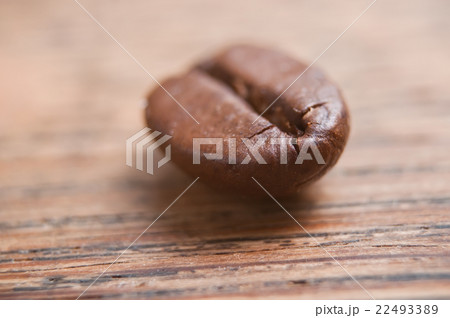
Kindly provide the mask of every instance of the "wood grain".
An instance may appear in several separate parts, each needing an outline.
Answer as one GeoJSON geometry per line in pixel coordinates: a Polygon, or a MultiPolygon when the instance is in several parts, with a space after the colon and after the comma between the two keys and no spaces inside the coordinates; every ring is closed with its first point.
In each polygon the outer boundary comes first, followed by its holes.
{"type": "MultiPolygon", "coordinates": [[[[280,202],[313,236],[312,240],[273,200],[246,200],[217,193],[196,182],[81,298],[369,298],[365,291],[325,252],[324,248],[375,298],[450,298],[449,212],[450,208],[450,59],[449,1],[378,1],[317,63],[341,86],[352,113],[352,135],[343,157],[329,174],[295,198],[280,202]]],[[[154,83],[73,1],[1,1],[0,6],[0,148],[0,299],[76,299],[171,202],[194,180],[169,163],[152,176],[125,166],[125,140],[144,126],[140,101],[154,83]]],[[[370,2],[359,1],[254,1],[242,2],[192,1],[84,1],[85,6],[158,80],[178,71],[197,59],[231,42],[252,42],[275,46],[307,61],[313,61],[370,2]]]]}

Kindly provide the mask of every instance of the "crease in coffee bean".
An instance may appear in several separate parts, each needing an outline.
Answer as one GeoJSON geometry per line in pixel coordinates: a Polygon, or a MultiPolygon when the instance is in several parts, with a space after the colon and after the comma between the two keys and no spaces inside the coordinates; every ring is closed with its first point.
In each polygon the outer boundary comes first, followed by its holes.
{"type": "MultiPolygon", "coordinates": [[[[303,121],[304,116],[313,109],[320,107],[326,104],[328,102],[317,102],[312,105],[306,107],[300,111],[291,107],[281,99],[280,99],[262,116],[269,121],[272,125],[271,127],[277,127],[282,131],[294,137],[300,137],[304,135],[307,128],[308,128],[308,124],[303,121]]],[[[267,108],[267,101],[271,98],[267,95],[272,95],[270,92],[260,88],[253,88],[240,79],[235,77],[228,78],[218,75],[220,72],[203,68],[199,68],[205,73],[233,90],[237,96],[247,102],[258,115],[261,110],[267,108]]],[[[257,132],[248,138],[250,138],[261,133],[257,132]]],[[[296,151],[299,145],[295,145],[296,151]]],[[[267,130],[269,128],[265,128],[263,131],[267,130]]]]}
{"type": "Polygon", "coordinates": [[[309,112],[313,109],[316,108],[323,106],[328,102],[318,102],[306,107],[301,113],[301,118],[302,118],[309,112]]]}
{"type": "MultiPolygon", "coordinates": [[[[316,102],[311,105],[307,106],[301,110],[293,108],[280,99],[271,109],[262,116],[271,124],[259,130],[248,137],[249,139],[259,135],[270,129],[276,127],[282,131],[296,138],[296,142],[292,144],[297,154],[301,153],[300,152],[301,137],[304,136],[307,129],[312,123],[303,121],[305,116],[314,109],[324,106],[328,103],[325,101],[316,102]]],[[[261,90],[261,88],[257,89],[252,87],[237,77],[229,77],[221,75],[222,73],[206,67],[198,67],[197,70],[221,83],[232,90],[238,98],[244,100],[257,114],[259,108],[264,108],[268,96],[263,96],[270,94],[268,91],[261,90]]]]}
{"type": "Polygon", "coordinates": [[[221,66],[209,61],[197,64],[196,69],[218,81],[232,90],[239,98],[243,100],[258,114],[267,109],[270,101],[277,100],[262,116],[263,117],[282,131],[294,137],[300,137],[304,135],[306,130],[309,126],[309,123],[304,121],[303,117],[313,109],[325,105],[327,101],[319,101],[308,106],[300,105],[300,108],[293,108],[288,101],[284,100],[284,96],[278,98],[276,93],[269,89],[262,87],[255,87],[251,84],[224,69],[221,66]]]}
{"type": "MultiPolygon", "coordinates": [[[[329,115],[330,115],[329,111],[327,107],[322,107],[324,106],[329,102],[325,101],[323,102],[318,102],[304,108],[304,110],[300,112],[299,118],[298,120],[298,124],[304,132],[307,132],[310,127],[311,129],[311,126],[316,125],[320,126],[322,122],[313,121],[309,120],[305,120],[305,116],[309,115],[314,109],[323,108],[326,114],[326,119],[322,119],[324,122],[329,119],[329,115]]],[[[316,135],[319,131],[315,130],[316,135]]],[[[312,115],[313,119],[316,116],[312,115]]]]}
{"type": "Polygon", "coordinates": [[[250,139],[265,132],[266,131],[275,127],[277,127],[273,124],[270,124],[270,125],[263,128],[258,131],[259,132],[254,133],[248,137],[246,138],[250,139]]]}
{"type": "MultiPolygon", "coordinates": [[[[253,87],[241,79],[228,73],[224,70],[219,69],[210,62],[205,62],[197,65],[196,69],[221,83],[231,89],[237,96],[239,98],[246,102],[253,110],[257,115],[267,108],[269,100],[273,100],[277,97],[273,93],[261,87],[253,87]]],[[[282,105],[281,101],[277,101],[270,110],[262,116],[282,131],[294,137],[302,136],[304,132],[294,121],[289,119],[282,105]]]]}
{"type": "Polygon", "coordinates": [[[273,123],[282,131],[294,137],[299,137],[303,135],[304,131],[295,119],[298,116],[290,116],[289,114],[281,104],[277,105],[263,115],[264,118],[273,123]]]}

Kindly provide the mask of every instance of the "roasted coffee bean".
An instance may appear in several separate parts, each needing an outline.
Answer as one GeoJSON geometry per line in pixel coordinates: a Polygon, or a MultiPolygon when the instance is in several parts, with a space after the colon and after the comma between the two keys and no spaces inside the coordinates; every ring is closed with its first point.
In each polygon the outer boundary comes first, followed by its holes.
{"type": "Polygon", "coordinates": [[[243,194],[259,194],[264,193],[251,177],[259,182],[274,196],[291,195],[301,187],[318,179],[336,163],[344,148],[349,134],[349,113],[338,87],[325,77],[324,73],[316,67],[310,67],[278,51],[246,45],[237,45],[229,48],[208,60],[203,61],[184,74],[164,81],[162,85],[200,124],[191,119],[162,88],[158,87],[148,96],[148,105],[146,109],[146,117],[149,128],[171,135],[172,160],[186,171],[216,188],[234,191],[243,194]],[[211,144],[202,144],[206,140],[197,138],[218,138],[210,140],[211,144]]]}

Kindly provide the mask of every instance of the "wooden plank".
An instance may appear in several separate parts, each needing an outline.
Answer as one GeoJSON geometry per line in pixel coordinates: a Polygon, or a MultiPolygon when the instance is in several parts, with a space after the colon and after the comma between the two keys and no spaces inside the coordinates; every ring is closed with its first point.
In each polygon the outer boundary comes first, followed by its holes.
{"type": "MultiPolygon", "coordinates": [[[[449,42],[448,1],[414,1],[378,2],[317,62],[341,85],[352,112],[352,135],[345,153],[332,172],[294,198],[280,201],[314,238],[309,237],[271,198],[252,200],[217,193],[197,182],[84,294],[83,298],[364,298],[370,297],[326,252],[330,253],[374,298],[450,298],[449,208],[450,204],[450,139],[449,42]]],[[[74,2],[48,0],[33,4],[18,1],[0,3],[0,108],[0,299],[77,298],[194,179],[169,164],[152,177],[125,166],[125,140],[144,126],[140,101],[154,83],[74,2]]],[[[272,45],[312,62],[368,4],[352,1],[299,1],[293,2],[251,1],[241,4],[157,1],[124,2],[88,1],[82,2],[158,80],[189,65],[192,61],[229,43],[247,41],[272,45]]]]}

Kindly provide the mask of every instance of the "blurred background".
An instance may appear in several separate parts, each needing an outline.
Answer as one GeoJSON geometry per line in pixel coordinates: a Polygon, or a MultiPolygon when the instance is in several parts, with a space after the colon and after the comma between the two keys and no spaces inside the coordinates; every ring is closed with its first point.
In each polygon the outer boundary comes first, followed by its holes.
{"type": "MultiPolygon", "coordinates": [[[[156,83],[73,0],[0,1],[0,292],[2,298],[72,298],[80,292],[193,180],[171,165],[152,177],[125,166],[125,140],[144,126],[142,99],[156,83]]],[[[338,257],[376,297],[448,297],[450,274],[448,240],[450,194],[450,3],[445,0],[379,0],[316,62],[341,88],[352,113],[352,131],[348,146],[337,166],[313,188],[303,192],[297,200],[285,202],[287,208],[338,257]]],[[[368,297],[306,236],[298,236],[302,231],[271,202],[241,202],[219,195],[199,184],[166,214],[116,266],[100,280],[85,295],[92,298],[277,297],[327,298],[368,297]],[[189,271],[179,267],[200,266],[189,271]],[[315,257],[323,259],[303,265],[315,257]]],[[[235,42],[252,43],[278,48],[307,63],[319,56],[372,2],[359,0],[269,1],[166,1],[83,0],[79,1],[158,81],[183,70],[199,59],[235,42]]]]}
{"type": "MultiPolygon", "coordinates": [[[[0,124],[3,141],[2,158],[21,157],[32,154],[37,157],[112,151],[131,133],[143,125],[141,100],[155,83],[107,34],[86,15],[74,1],[19,1],[1,1],[0,39],[1,43],[0,71],[2,116],[0,124]],[[48,137],[38,143],[33,142],[39,135],[48,137]],[[71,137],[70,145],[63,142],[71,137]],[[82,138],[94,134],[96,138],[82,138]]],[[[450,25],[447,18],[449,11],[447,1],[377,1],[371,9],[316,62],[341,86],[354,114],[352,142],[383,142],[383,138],[434,142],[449,135],[446,106],[449,96],[447,85],[450,78],[448,37],[450,25]],[[438,130],[431,138],[424,127],[431,125],[438,130]],[[388,106],[390,113],[383,112],[388,106]]],[[[160,80],[189,66],[194,61],[231,43],[248,42],[275,47],[307,62],[313,61],[368,5],[369,1],[246,1],[240,2],[196,1],[84,1],[83,5],[153,75],[160,80]]],[[[408,164],[408,158],[402,158],[402,164],[408,164]]],[[[416,156],[422,156],[419,146],[416,156]]]]}

